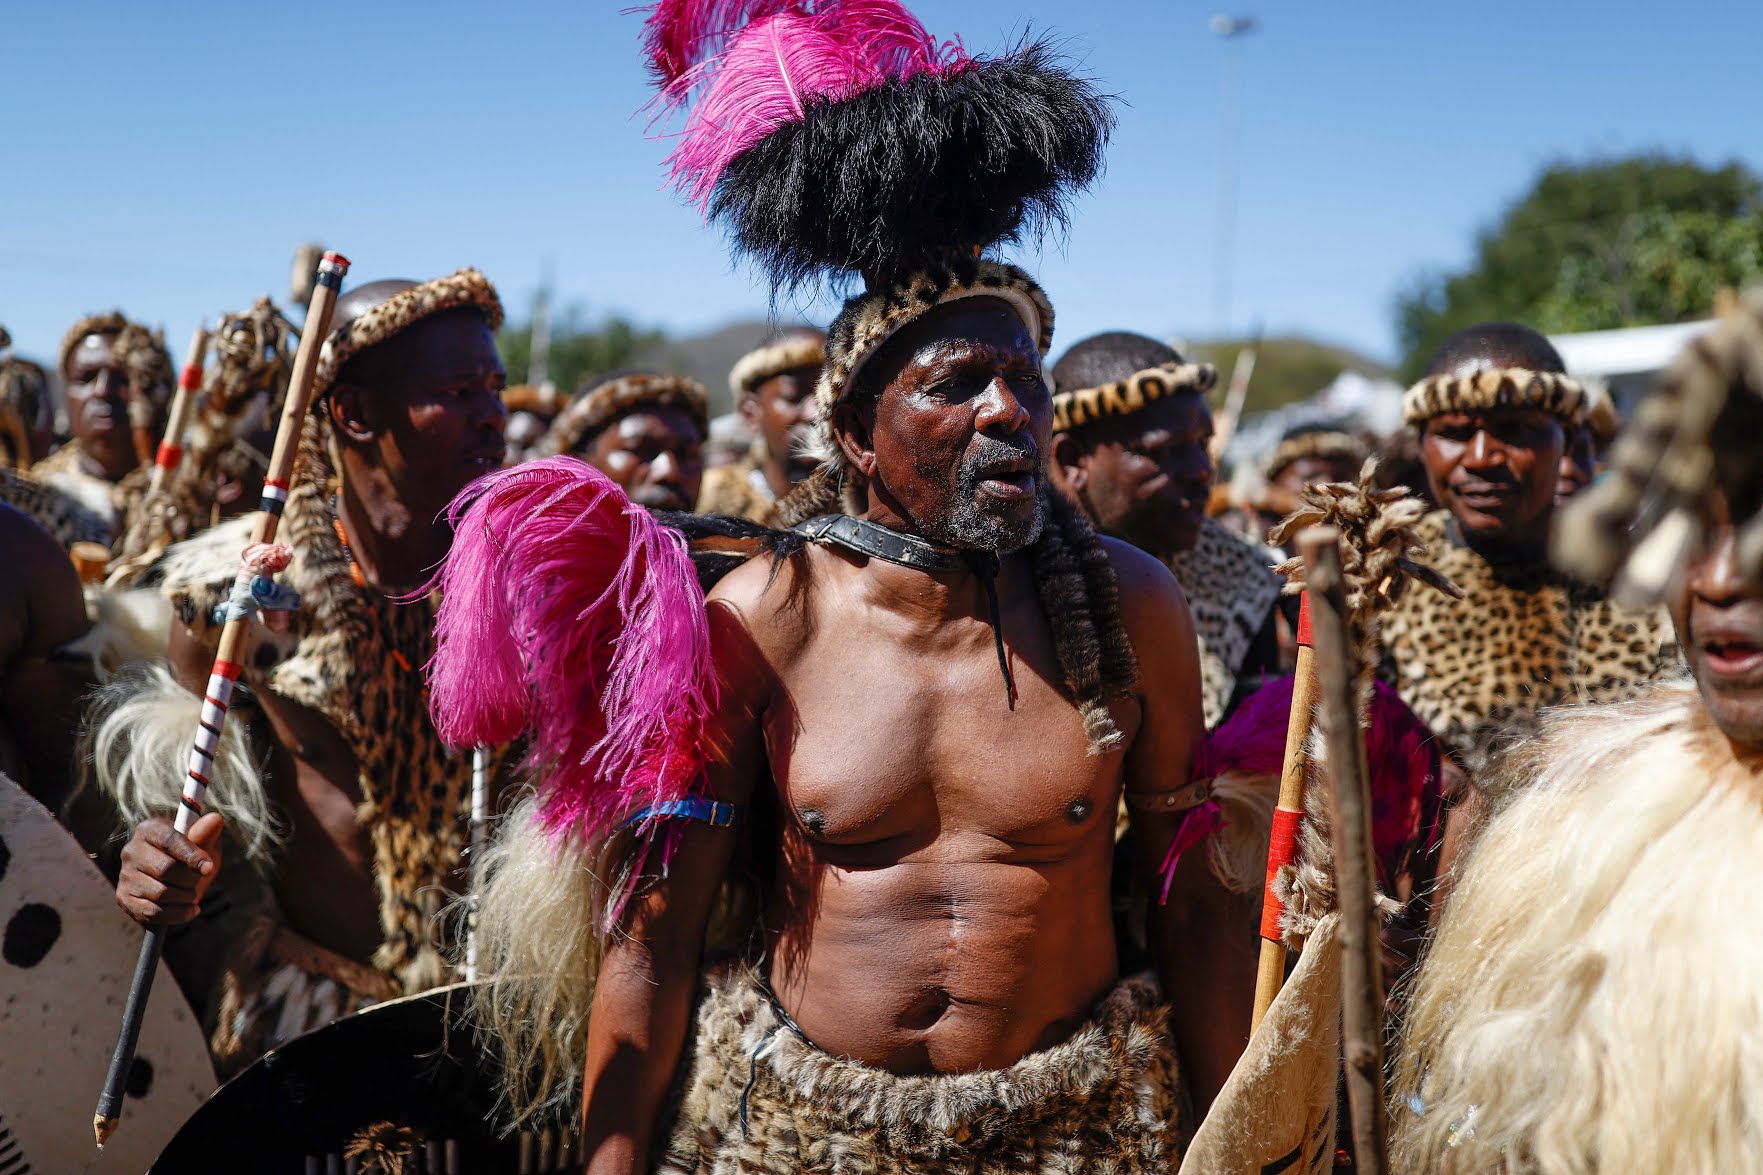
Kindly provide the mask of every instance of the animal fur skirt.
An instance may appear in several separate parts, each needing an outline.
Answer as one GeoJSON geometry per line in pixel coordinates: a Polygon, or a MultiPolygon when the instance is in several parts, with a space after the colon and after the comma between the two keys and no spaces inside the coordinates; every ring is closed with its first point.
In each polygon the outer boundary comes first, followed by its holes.
{"type": "Polygon", "coordinates": [[[665,1175],[733,1175],[814,1172],[829,1175],[970,1175],[1167,1172],[1177,1165],[1178,1068],[1164,1008],[1151,981],[1124,979],[1098,1005],[1092,1018],[1063,1043],[1025,1057],[1010,1068],[949,1075],[899,1076],[823,1053],[783,1021],[758,977],[743,967],[711,974],[697,1011],[694,1048],[677,1083],[671,1124],[664,1124],[657,1171],[665,1175]]]}

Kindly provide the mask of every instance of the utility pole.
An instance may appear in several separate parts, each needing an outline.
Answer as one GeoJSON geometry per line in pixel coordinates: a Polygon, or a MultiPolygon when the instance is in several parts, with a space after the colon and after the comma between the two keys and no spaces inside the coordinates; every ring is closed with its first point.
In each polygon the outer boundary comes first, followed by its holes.
{"type": "Polygon", "coordinates": [[[529,365],[527,382],[538,392],[542,401],[549,405],[555,400],[556,390],[549,377],[550,328],[549,317],[549,302],[551,278],[551,266],[548,260],[544,266],[541,283],[535,299],[531,328],[529,365]]]}
{"type": "Polygon", "coordinates": [[[1210,18],[1210,30],[1225,42],[1220,109],[1220,153],[1218,173],[1218,202],[1215,241],[1213,310],[1216,329],[1220,337],[1229,337],[1237,192],[1237,155],[1241,116],[1241,39],[1258,28],[1253,16],[1233,16],[1221,13],[1210,18]]]}

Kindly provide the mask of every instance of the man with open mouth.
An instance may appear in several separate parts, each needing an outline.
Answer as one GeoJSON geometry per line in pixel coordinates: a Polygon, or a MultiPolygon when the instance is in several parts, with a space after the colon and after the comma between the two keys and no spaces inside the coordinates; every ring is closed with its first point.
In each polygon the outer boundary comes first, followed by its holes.
{"type": "Polygon", "coordinates": [[[1422,457],[1434,499],[1443,506],[1418,525],[1431,564],[1466,593],[1461,601],[1436,592],[1407,592],[1383,621],[1383,675],[1440,739],[1457,770],[1448,772],[1455,806],[1446,840],[1447,866],[1476,793],[1471,785],[1497,739],[1519,735],[1542,707],[1572,702],[1609,702],[1632,696],[1651,682],[1681,673],[1682,660],[1664,609],[1636,613],[1619,607],[1596,588],[1573,580],[1550,567],[1546,551],[1556,515],[1555,494],[1565,440],[1584,420],[1588,397],[1545,337],[1516,323],[1487,323],[1463,329],[1440,346],[1427,375],[1404,396],[1404,418],[1419,434],[1422,457]]]}
{"type": "MultiPolygon", "coordinates": [[[[1047,481],[1054,408],[1042,365],[1054,328],[1049,297],[1026,271],[989,255],[998,242],[1061,219],[1068,194],[1094,179],[1112,119],[1109,100],[1037,43],[988,59],[935,39],[898,6],[827,3],[726,27],[729,5],[683,3],[651,10],[651,66],[695,112],[675,149],[676,173],[781,287],[815,277],[863,283],[830,325],[815,390],[823,465],[787,495],[775,530],[726,517],[699,519],[724,544],[747,535],[763,545],[699,595],[659,535],[616,575],[574,563],[553,578],[560,613],[601,623],[607,581],[632,585],[620,646],[672,625],[705,637],[642,706],[548,671],[546,644],[571,641],[582,621],[530,639],[498,692],[473,706],[488,724],[513,711],[534,731],[533,761],[561,761],[585,699],[589,730],[652,720],[667,754],[634,753],[635,772],[554,770],[502,826],[480,909],[481,966],[497,978],[479,1009],[504,1048],[515,1107],[540,1114],[580,1097],[587,1171],[696,1173],[829,1168],[922,1175],[958,1169],[1168,1171],[1179,1158],[1182,1102],[1204,1111],[1246,1042],[1250,995],[1224,957],[1252,960],[1249,930],[1201,851],[1172,852],[1208,789],[1195,775],[1204,737],[1192,620],[1177,584],[1160,562],[1095,530],[1047,481]],[[1131,810],[1158,980],[1122,974],[1110,909],[1117,807],[1131,810]],[[725,882],[760,897],[750,935],[729,932],[725,882]],[[723,116],[774,85],[799,99],[766,106],[761,124],[723,116]],[[705,948],[708,927],[737,957],[720,959],[705,948]]],[[[506,576],[539,534],[605,506],[601,480],[554,460],[501,475],[462,527],[457,600],[506,576]]],[[[486,639],[476,617],[442,618],[436,699],[486,639]]],[[[646,533],[653,520],[621,507],[612,534],[646,533]]]]}
{"type": "Polygon", "coordinates": [[[1494,764],[1487,777],[1490,812],[1466,855],[1437,936],[1413,987],[1394,1100],[1392,1169],[1404,1171],[1667,1171],[1704,1173],[1763,1170],[1763,1082],[1755,1062],[1763,1052],[1763,962],[1754,949],[1755,894],[1763,887],[1763,585],[1754,542],[1763,472],[1754,447],[1763,408],[1763,300],[1755,295],[1673,364],[1655,400],[1635,414],[1656,427],[1619,441],[1612,477],[1628,484],[1595,488],[1566,509],[1566,523],[1586,532],[1553,548],[1625,592],[1666,598],[1693,680],[1660,684],[1638,699],[1607,706],[1573,706],[1545,715],[1537,735],[1494,764]],[[1683,438],[1695,414],[1678,410],[1690,396],[1711,393],[1726,404],[1702,438],[1683,438]],[[1631,512],[1643,499],[1630,493],[1663,465],[1676,465],[1677,489],[1647,497],[1645,518],[1631,512]],[[1663,563],[1649,539],[1674,538],[1663,563]]]}

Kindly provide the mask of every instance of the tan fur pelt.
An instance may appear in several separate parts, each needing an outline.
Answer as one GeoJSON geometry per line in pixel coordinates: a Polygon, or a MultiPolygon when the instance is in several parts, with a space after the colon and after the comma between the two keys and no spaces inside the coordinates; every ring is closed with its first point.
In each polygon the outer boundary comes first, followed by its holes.
{"type": "Polygon", "coordinates": [[[1635,695],[1652,682],[1681,674],[1683,664],[1669,619],[1662,608],[1640,613],[1623,610],[1595,589],[1569,580],[1539,561],[1494,563],[1456,538],[1449,512],[1440,510],[1424,518],[1414,531],[1429,547],[1429,564],[1466,593],[1461,602],[1429,590],[1407,591],[1382,618],[1383,675],[1472,775],[1484,766],[1493,740],[1509,727],[1521,728],[1543,707],[1574,702],[1608,702],[1635,695]]]}
{"type": "Polygon", "coordinates": [[[1533,371],[1521,368],[1489,368],[1461,376],[1442,374],[1425,377],[1406,392],[1402,402],[1404,422],[1414,427],[1445,413],[1484,411],[1501,408],[1528,408],[1544,411],[1572,425],[1583,422],[1588,401],[1583,385],[1562,373],[1533,371]]]}
{"type": "Polygon", "coordinates": [[[537,797],[529,791],[496,826],[479,869],[477,940],[480,974],[486,979],[472,988],[473,1014],[499,1052],[503,1099],[516,1123],[564,1119],[579,1109],[581,1068],[589,1016],[603,947],[599,932],[604,920],[606,891],[596,874],[596,849],[581,842],[554,843],[539,818],[537,797]]]}
{"type": "Polygon", "coordinates": [[[596,385],[575,399],[558,414],[545,434],[534,447],[535,455],[541,457],[573,453],[580,454],[577,448],[617,418],[643,407],[678,409],[691,417],[697,426],[701,437],[708,436],[708,391],[702,384],[687,377],[664,373],[636,372],[596,385]]]}
{"type": "Polygon", "coordinates": [[[1283,588],[1282,582],[1260,550],[1213,519],[1203,521],[1195,547],[1172,558],[1170,568],[1186,595],[1200,644],[1202,703],[1206,725],[1213,728],[1223,717],[1254,639],[1266,625],[1283,588]]]}
{"type": "MultiPolygon", "coordinates": [[[[347,556],[336,538],[322,417],[306,421],[294,481],[280,532],[296,556],[282,579],[302,595],[288,633],[278,636],[256,626],[246,682],[315,711],[336,727],[357,759],[362,800],[356,816],[371,841],[384,940],[374,963],[414,992],[448,981],[453,973],[444,956],[449,927],[442,918],[457,885],[465,835],[464,804],[470,777],[470,755],[451,753],[441,742],[428,717],[422,668],[433,653],[433,598],[399,603],[353,584],[347,556]]],[[[163,589],[180,621],[207,644],[219,638],[212,607],[223,600],[237,569],[239,545],[228,556],[209,540],[206,566],[173,546],[167,556],[176,570],[165,577],[163,589]]]]}
{"type": "Polygon", "coordinates": [[[30,515],[64,547],[71,548],[75,542],[92,542],[107,546],[114,535],[105,517],[86,506],[84,502],[57,486],[26,473],[0,467],[0,502],[5,502],[30,515]]]}
{"type": "Polygon", "coordinates": [[[733,516],[768,525],[776,512],[777,502],[759,475],[758,460],[750,453],[738,461],[705,471],[696,508],[698,513],[733,516]]]}
{"type": "Polygon", "coordinates": [[[87,316],[79,320],[65,333],[58,351],[58,370],[65,375],[72,354],[82,340],[91,335],[114,336],[113,355],[127,367],[137,389],[148,393],[169,391],[174,375],[161,332],[151,330],[129,319],[119,311],[87,316]]]}
{"type": "Polygon", "coordinates": [[[825,360],[825,340],[817,333],[793,333],[745,354],[732,367],[728,380],[736,403],[766,380],[787,371],[810,366],[819,367],[825,360]]]}
{"type": "Polygon", "coordinates": [[[695,1034],[656,1168],[667,1175],[825,1170],[857,1175],[961,1171],[972,1175],[1166,1172],[1175,1165],[1178,1076],[1165,1010],[1148,980],[1125,979],[1103,999],[1090,1021],[1059,1045],[1028,1055],[1010,1068],[949,1075],[897,1076],[824,1053],[783,1025],[751,972],[737,968],[712,975],[698,1009],[695,1034]]]}
{"type": "Polygon", "coordinates": [[[1135,413],[1180,391],[1210,392],[1216,382],[1217,372],[1213,364],[1198,362],[1171,362],[1137,372],[1127,378],[1097,387],[1060,391],[1053,396],[1054,433],[1066,432],[1102,417],[1135,413]]]}
{"type": "Polygon", "coordinates": [[[1763,964],[1752,950],[1756,894],[1763,885],[1763,755],[1738,749],[1714,728],[1692,685],[1672,685],[1620,706],[1578,708],[1550,715],[1537,738],[1498,772],[1491,814],[1461,868],[1438,935],[1416,978],[1392,1101],[1395,1170],[1589,1175],[1593,1172],[1720,1173],[1763,1170],[1763,964]],[[1408,1108],[1414,1096],[1424,1100],[1423,1117],[1408,1108]]]}
{"type": "Polygon", "coordinates": [[[131,512],[145,496],[151,467],[139,466],[114,483],[86,472],[81,463],[78,442],[70,442],[33,465],[28,473],[31,479],[51,487],[79,504],[83,511],[100,519],[105,527],[104,536],[96,540],[107,546],[112,545],[121,533],[131,512]]]}
{"type": "Polygon", "coordinates": [[[450,275],[414,285],[395,294],[353,319],[325,340],[316,368],[312,395],[315,399],[324,395],[334,382],[338,373],[352,356],[392,337],[421,319],[455,308],[475,307],[483,311],[493,332],[503,323],[503,307],[493,284],[476,268],[463,268],[450,275]]]}

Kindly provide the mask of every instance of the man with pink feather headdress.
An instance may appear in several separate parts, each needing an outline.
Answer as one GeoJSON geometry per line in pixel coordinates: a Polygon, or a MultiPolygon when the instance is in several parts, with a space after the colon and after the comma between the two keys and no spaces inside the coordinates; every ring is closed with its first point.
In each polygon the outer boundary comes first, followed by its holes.
{"type": "Polygon", "coordinates": [[[724,559],[703,597],[684,542],[582,463],[555,457],[489,477],[453,505],[458,537],[445,569],[431,701],[444,735],[461,744],[527,737],[538,786],[499,831],[480,905],[481,1018],[501,1040],[513,1108],[529,1116],[564,1115],[580,1096],[587,1171],[1168,1170],[1179,1155],[1183,1106],[1203,1111],[1246,1041],[1249,996],[1219,957],[1250,952],[1253,934],[1184,832],[1207,792],[1194,778],[1204,738],[1192,618],[1168,569],[1128,545],[1099,537],[1045,476],[1053,408],[1042,365],[1052,334],[1052,305],[1026,271],[984,256],[986,248],[1062,218],[1066,193],[1093,180],[1112,118],[1107,100],[1035,43],[990,60],[934,40],[893,0],[729,4],[673,0],[651,12],[650,53],[667,102],[696,102],[673,159],[676,180],[783,286],[851,274],[865,283],[830,327],[817,392],[824,465],[780,503],[783,531],[712,519],[696,537],[724,559]],[[1116,808],[1123,795],[1139,833],[1136,868],[1150,892],[1156,977],[1121,978],[1109,908],[1116,808]]]}

